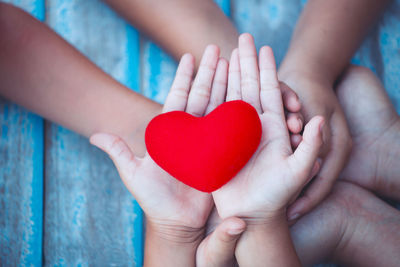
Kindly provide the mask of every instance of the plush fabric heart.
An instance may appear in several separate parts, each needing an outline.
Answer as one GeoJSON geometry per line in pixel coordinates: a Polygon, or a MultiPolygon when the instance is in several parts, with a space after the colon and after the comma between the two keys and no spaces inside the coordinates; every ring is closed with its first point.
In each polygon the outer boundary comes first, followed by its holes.
{"type": "Polygon", "coordinates": [[[235,176],[245,165],[256,150],[260,142],[262,130],[259,117],[255,109],[242,100],[226,102],[204,117],[199,118],[181,111],[175,111],[162,114],[154,118],[146,128],[145,139],[147,150],[152,159],[164,170],[183,183],[204,192],[211,192],[217,190],[235,176]]]}

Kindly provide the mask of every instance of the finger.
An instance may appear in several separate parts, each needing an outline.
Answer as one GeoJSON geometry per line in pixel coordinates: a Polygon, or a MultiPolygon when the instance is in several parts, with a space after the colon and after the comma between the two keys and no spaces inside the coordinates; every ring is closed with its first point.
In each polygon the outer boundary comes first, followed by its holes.
{"type": "Polygon", "coordinates": [[[321,147],[323,142],[322,139],[322,129],[324,121],[323,116],[315,116],[306,126],[303,135],[303,139],[297,148],[292,155],[288,158],[288,162],[290,167],[293,172],[297,174],[298,181],[299,185],[304,185],[306,181],[309,176],[317,158],[321,147]]]}
{"type": "Polygon", "coordinates": [[[220,267],[227,266],[232,266],[235,259],[234,255],[237,241],[245,229],[246,225],[244,221],[240,219],[235,217],[230,218],[226,219],[217,227],[215,231],[208,236],[200,245],[198,249],[197,256],[197,266],[213,266],[220,267]]]}
{"type": "Polygon", "coordinates": [[[300,112],[301,108],[301,104],[297,95],[287,84],[283,82],[279,82],[280,87],[282,94],[283,104],[286,110],[287,110],[294,113],[296,112],[300,112]]]}
{"type": "Polygon", "coordinates": [[[257,59],[257,54],[253,38],[250,34],[246,33],[239,36],[239,59],[241,74],[241,89],[242,99],[253,106],[260,114],[262,111],[260,101],[260,86],[259,71],[257,59]]]}
{"type": "Polygon", "coordinates": [[[219,48],[214,45],[210,45],[206,48],[201,60],[198,71],[190,92],[186,109],[186,112],[195,116],[199,117],[203,116],[209,102],[211,91],[212,84],[217,66],[218,61],[219,57],[219,48]]]}
{"type": "Polygon", "coordinates": [[[273,113],[283,117],[284,115],[282,96],[277,76],[276,67],[274,56],[271,48],[266,46],[265,46],[260,49],[260,55],[259,53],[260,61],[260,78],[261,90],[260,95],[262,108],[264,113],[272,112],[273,113]]]}
{"type": "Polygon", "coordinates": [[[317,158],[317,159],[311,171],[311,175],[310,176],[309,181],[307,181],[307,183],[315,176],[317,175],[321,168],[322,163],[322,159],[321,158],[317,158]]]}
{"type": "Polygon", "coordinates": [[[222,58],[220,58],[218,62],[216,71],[212,86],[210,100],[205,113],[206,114],[210,113],[214,109],[225,101],[226,92],[227,88],[228,70],[228,63],[226,59],[222,58]]]}
{"type": "Polygon", "coordinates": [[[182,56],[182,57],[178,66],[176,74],[170,91],[168,95],[163,108],[163,112],[167,112],[176,110],[179,111],[184,111],[186,106],[194,69],[194,57],[190,54],[186,54],[182,56]]]}
{"type": "Polygon", "coordinates": [[[119,137],[111,134],[101,133],[97,133],[92,135],[89,140],[91,144],[99,148],[108,154],[114,163],[118,170],[121,177],[126,184],[132,178],[131,176],[134,172],[135,167],[136,168],[138,160],[135,157],[133,153],[124,141],[119,137]]]}
{"type": "Polygon", "coordinates": [[[241,77],[240,76],[240,69],[239,58],[238,49],[234,49],[231,56],[229,65],[228,86],[227,92],[226,101],[241,100],[242,98],[240,84],[241,77]]]}
{"type": "Polygon", "coordinates": [[[300,144],[302,140],[302,136],[299,134],[294,134],[290,135],[290,140],[293,151],[297,149],[298,145],[300,144]]]}
{"type": "Polygon", "coordinates": [[[286,117],[286,121],[288,129],[292,134],[298,134],[302,131],[303,127],[303,116],[299,112],[297,113],[287,113],[286,117]]]}

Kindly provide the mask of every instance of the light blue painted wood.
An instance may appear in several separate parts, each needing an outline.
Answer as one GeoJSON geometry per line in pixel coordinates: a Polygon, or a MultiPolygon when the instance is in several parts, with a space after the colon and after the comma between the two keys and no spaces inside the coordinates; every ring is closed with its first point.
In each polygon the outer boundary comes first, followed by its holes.
{"type": "Polygon", "coordinates": [[[232,0],[232,18],[237,28],[240,33],[249,32],[254,36],[257,49],[264,45],[270,45],[274,51],[275,57],[278,64],[281,62],[289,46],[291,35],[293,31],[302,9],[302,3],[297,0],[278,1],[276,0],[266,0],[262,1],[256,0],[250,0],[246,1],[240,0],[232,0]]]}
{"type": "MultiPolygon", "coordinates": [[[[0,99],[0,266],[41,266],[42,262],[43,192],[43,120],[39,117],[18,106],[0,99]]],[[[42,21],[44,17],[44,0],[15,1],[1,1],[11,3],[23,8],[42,21]]]]}
{"type": "Polygon", "coordinates": [[[400,0],[395,0],[388,8],[383,17],[370,33],[360,49],[358,51],[352,61],[352,62],[369,68],[373,70],[383,82],[386,89],[399,114],[400,114],[400,14],[400,0]]]}
{"type": "MultiPolygon", "coordinates": [[[[144,38],[143,45],[143,67],[142,65],[143,73],[143,95],[157,102],[163,104],[168,93],[174,77],[177,65],[176,62],[157,45],[149,40],[144,38]]],[[[230,14],[230,0],[218,0],[214,1],[219,5],[226,15],[230,14]]]]}
{"type": "MultiPolygon", "coordinates": [[[[45,186],[46,190],[45,209],[44,259],[47,266],[100,266],[105,265],[128,266],[141,266],[143,261],[143,246],[142,213],[136,202],[123,185],[112,163],[105,154],[94,148],[83,138],[57,125],[52,124],[46,126],[46,153],[45,186]]],[[[126,85],[138,89],[140,84],[139,61],[139,38],[138,33],[101,2],[96,0],[91,1],[69,0],[71,1],[49,0],[47,4],[47,23],[61,35],[112,76],[126,85]]]]}

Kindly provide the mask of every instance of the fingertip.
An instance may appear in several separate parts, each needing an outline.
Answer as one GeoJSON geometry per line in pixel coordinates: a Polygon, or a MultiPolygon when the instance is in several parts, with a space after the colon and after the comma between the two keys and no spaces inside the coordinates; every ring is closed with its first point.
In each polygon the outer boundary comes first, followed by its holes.
{"type": "Polygon", "coordinates": [[[287,213],[287,217],[289,222],[294,222],[301,218],[303,214],[304,207],[304,201],[303,197],[301,197],[294,202],[288,209],[287,213]]]}
{"type": "Polygon", "coordinates": [[[294,91],[285,83],[281,81],[280,80],[279,84],[282,92],[284,105],[287,110],[293,113],[296,113],[301,111],[301,103],[298,96],[295,91],[294,91]]]}
{"type": "Polygon", "coordinates": [[[179,62],[175,79],[181,79],[180,76],[180,75],[185,74],[189,76],[192,76],[194,71],[195,65],[195,59],[193,55],[189,53],[185,53],[181,58],[179,62]]]}
{"type": "MultiPolygon", "coordinates": [[[[321,167],[322,161],[322,159],[321,158],[317,158],[316,162],[315,162],[313,167],[311,171],[311,175],[310,180],[318,173],[321,167]]],[[[308,180],[307,184],[309,182],[308,180]]]]}
{"type": "Polygon", "coordinates": [[[231,58],[232,58],[238,54],[238,48],[237,48],[233,49],[233,50],[231,54],[231,58]]]}
{"type": "Polygon", "coordinates": [[[219,46],[218,46],[214,44],[211,44],[207,45],[207,46],[205,50],[205,53],[215,54],[218,55],[220,54],[220,50],[219,46]]]}
{"type": "Polygon", "coordinates": [[[273,57],[273,51],[271,47],[269,46],[262,46],[260,49],[260,57],[265,56],[270,56],[272,55],[273,57]]]}
{"type": "Polygon", "coordinates": [[[301,109],[301,104],[296,94],[294,93],[292,94],[290,94],[287,100],[287,105],[286,107],[289,111],[294,112],[299,112],[301,109]]]}
{"type": "Polygon", "coordinates": [[[228,60],[222,57],[220,57],[218,63],[217,67],[227,68],[225,69],[227,69],[228,65],[229,65],[228,60]]]}
{"type": "Polygon", "coordinates": [[[325,120],[323,116],[318,115],[318,116],[313,117],[307,124],[305,127],[304,136],[305,138],[318,138],[322,144],[323,142],[323,136],[324,124],[325,120]],[[312,135],[310,136],[308,137],[308,135],[312,135]]]}
{"type": "Polygon", "coordinates": [[[246,227],[246,223],[241,219],[236,217],[232,217],[232,218],[227,219],[228,226],[227,227],[227,233],[230,235],[235,236],[239,235],[244,232],[244,231],[246,227]]]}
{"type": "Polygon", "coordinates": [[[299,134],[292,134],[291,136],[290,134],[290,139],[291,145],[294,150],[298,147],[302,140],[302,136],[299,134]]]}
{"type": "Polygon", "coordinates": [[[239,37],[239,44],[249,42],[254,42],[254,38],[253,37],[250,33],[242,33],[239,37]]]}
{"type": "Polygon", "coordinates": [[[192,62],[194,63],[195,58],[194,57],[191,53],[186,53],[181,57],[181,61],[192,62]]]}
{"type": "Polygon", "coordinates": [[[303,121],[298,113],[289,113],[287,116],[287,125],[290,132],[294,134],[298,134],[302,131],[303,125],[303,121]]]}
{"type": "Polygon", "coordinates": [[[101,147],[99,146],[105,142],[110,136],[109,134],[103,133],[95,133],[89,137],[89,143],[97,147],[101,147]]]}

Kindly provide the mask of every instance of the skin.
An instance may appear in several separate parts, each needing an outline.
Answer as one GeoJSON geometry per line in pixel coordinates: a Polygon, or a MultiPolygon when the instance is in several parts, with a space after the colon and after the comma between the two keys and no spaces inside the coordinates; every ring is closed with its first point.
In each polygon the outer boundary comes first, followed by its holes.
{"type": "Polygon", "coordinates": [[[320,171],[311,184],[302,195],[288,210],[288,218],[294,221],[312,209],[328,195],[334,182],[338,177],[346,162],[347,157],[350,152],[352,143],[351,137],[344,114],[334,93],[333,88],[335,82],[347,66],[351,57],[360,44],[371,25],[379,18],[389,1],[369,0],[338,0],[326,1],[310,0],[302,13],[292,37],[290,47],[279,69],[279,78],[293,89],[298,95],[302,104],[302,113],[306,122],[316,115],[322,115],[326,121],[326,126],[323,133],[324,144],[320,153],[323,163],[320,171]]]}
{"type": "Polygon", "coordinates": [[[240,266],[263,266],[266,262],[270,262],[277,266],[300,266],[290,236],[286,218],[286,207],[306,183],[315,164],[322,141],[321,129],[323,125],[323,118],[317,116],[305,126],[303,138],[296,151],[292,153],[287,127],[285,123],[281,92],[277,76],[274,58],[270,47],[261,47],[258,64],[256,51],[252,35],[244,34],[239,37],[239,48],[232,53],[230,64],[227,98],[232,99],[238,97],[252,104],[259,112],[263,132],[259,148],[244,168],[228,183],[216,191],[212,193],[218,214],[224,219],[232,216],[239,217],[247,222],[247,230],[242,234],[236,249],[236,257],[240,266]]]}
{"type": "MultiPolygon", "coordinates": [[[[136,155],[143,156],[145,152],[144,137],[145,128],[150,120],[162,111],[161,105],[134,92],[119,83],[96,66],[83,55],[45,25],[22,10],[6,3],[0,3],[0,59],[0,95],[40,115],[48,120],[59,124],[87,137],[97,132],[106,132],[115,134],[124,139],[136,155]]],[[[284,102],[289,114],[294,113],[288,117],[288,125],[292,132],[298,133],[301,129],[301,125],[295,118],[300,109],[300,104],[294,92],[287,88],[284,97],[284,102]]]]}
{"type": "Polygon", "coordinates": [[[151,118],[160,113],[162,109],[160,105],[128,89],[106,74],[70,45],[45,25],[20,9],[0,2],[0,59],[0,95],[52,121],[60,124],[78,133],[88,137],[98,131],[104,131],[116,134],[127,140],[128,144],[141,156],[144,152],[144,134],[145,128],[151,118]]]}
{"type": "MultiPolygon", "coordinates": [[[[156,165],[147,154],[143,159],[136,158],[123,140],[115,135],[102,133],[93,135],[90,139],[91,143],[106,151],[113,160],[123,181],[145,212],[147,227],[145,251],[145,266],[165,266],[166,262],[172,266],[191,266],[195,264],[195,252],[203,237],[205,225],[212,207],[211,195],[197,191],[175,180],[156,165]],[[155,197],[149,198],[149,193],[155,197]]],[[[289,135],[285,121],[282,97],[277,78],[274,59],[270,48],[263,48],[260,55],[261,79],[260,107],[268,111],[259,115],[264,125],[275,125],[270,130],[264,129],[264,136],[259,150],[254,158],[270,159],[274,162],[285,160],[278,168],[287,168],[291,171],[282,175],[284,186],[275,185],[271,179],[273,191],[268,185],[263,188],[274,196],[284,194],[276,202],[272,201],[261,217],[256,217],[254,221],[262,222],[261,227],[251,226],[251,232],[271,233],[271,239],[262,242],[273,248],[264,260],[278,260],[276,264],[290,265],[299,264],[291,242],[284,211],[285,204],[299,191],[306,181],[314,165],[321,141],[321,132],[322,118],[317,118],[306,127],[303,140],[295,154],[291,155],[289,135]],[[277,252],[283,248],[291,247],[291,255],[283,257],[277,252]],[[288,181],[297,176],[295,186],[288,181]],[[276,240],[281,245],[275,247],[276,240]],[[286,141],[283,145],[282,134],[286,141]],[[275,159],[273,155],[279,155],[275,159]]],[[[239,53],[235,50],[232,57],[238,63],[243,64],[242,70],[248,64],[250,71],[246,74],[235,71],[235,66],[229,70],[228,80],[228,63],[219,57],[219,49],[215,46],[209,46],[205,52],[195,79],[191,85],[194,68],[193,56],[185,55],[182,59],[169,95],[164,106],[164,112],[175,110],[182,110],[201,117],[207,110],[208,104],[225,100],[217,96],[226,94],[212,94],[213,90],[222,90],[228,88],[227,98],[238,88],[243,96],[247,94],[246,90],[260,90],[260,88],[246,87],[246,75],[253,77],[259,71],[255,59],[244,55],[248,52],[255,53],[253,38],[247,34],[239,38],[239,53]],[[252,59],[248,63],[245,59],[252,59]]],[[[223,211],[229,206],[221,206],[221,199],[226,198],[223,202],[228,203],[237,195],[232,181],[239,181],[246,177],[247,171],[251,175],[267,170],[265,174],[268,177],[275,176],[278,169],[270,171],[257,161],[260,166],[242,171],[246,175],[240,174],[213,195],[219,213],[224,214],[225,218],[243,216],[245,214],[234,211],[236,215],[228,216],[229,211],[223,211]]],[[[253,234],[247,230],[241,248],[256,246],[253,234]]],[[[250,216],[262,208],[259,201],[252,199],[244,207],[249,208],[250,216]]],[[[240,265],[246,266],[247,259],[237,253],[240,265]]],[[[254,190],[259,182],[255,181],[249,189],[254,190]]],[[[249,166],[257,166],[250,161],[249,166]]],[[[212,236],[204,241],[213,240],[212,236]]],[[[242,218],[248,221],[249,216],[242,218]]]]}
{"type": "MultiPolygon", "coordinates": [[[[347,181],[336,182],[332,192],[322,203],[292,226],[290,230],[292,239],[298,256],[303,266],[311,266],[324,262],[330,262],[348,266],[397,266],[399,261],[400,239],[400,212],[378,198],[365,189],[355,184],[362,184],[370,190],[374,189],[375,177],[384,177],[379,184],[386,188],[398,182],[398,177],[389,175],[398,173],[397,166],[394,162],[399,162],[400,154],[387,145],[398,143],[397,132],[392,131],[393,127],[386,127],[388,121],[396,123],[399,119],[398,115],[393,112],[394,108],[381,84],[370,70],[356,66],[350,66],[336,89],[337,94],[346,116],[349,120],[349,126],[352,133],[363,133],[359,146],[355,136],[355,144],[347,166],[342,173],[347,181]],[[350,179],[349,167],[358,169],[354,173],[355,177],[350,179]],[[377,162],[387,162],[386,168],[382,168],[377,162]],[[354,107],[354,99],[357,99],[358,105],[354,107]],[[367,121],[369,129],[365,128],[367,121]],[[370,147],[371,140],[375,140],[370,147]]],[[[208,222],[208,232],[212,232],[215,227],[221,220],[216,212],[213,212],[208,222]]],[[[382,195],[389,197],[389,192],[395,200],[400,195],[390,191],[381,191],[382,195]]]]}
{"type": "MultiPolygon", "coordinates": [[[[123,181],[142,208],[146,216],[145,266],[190,266],[194,266],[197,247],[203,238],[205,224],[212,208],[213,202],[210,194],[198,191],[180,182],[161,169],[151,158],[147,153],[143,159],[136,158],[123,139],[113,135],[101,133],[92,136],[89,141],[108,153],[113,160],[123,181]]],[[[212,86],[216,91],[221,87],[226,88],[228,65],[225,59],[219,59],[219,48],[213,45],[206,48],[195,79],[191,80],[194,72],[194,58],[189,53],[183,56],[178,67],[176,75],[162,112],[177,111],[184,111],[191,114],[203,115],[206,111],[209,101],[212,86]]]]}
{"type": "Polygon", "coordinates": [[[364,189],[348,182],[337,182],[332,193],[321,205],[298,221],[291,229],[291,235],[299,257],[303,266],[311,266],[323,262],[330,262],[346,266],[398,266],[400,245],[400,212],[364,189]]]}
{"type": "Polygon", "coordinates": [[[213,0],[171,0],[167,1],[151,0],[142,1],[140,0],[103,0],[125,18],[133,25],[152,39],[162,47],[178,61],[184,53],[190,52],[199,62],[204,49],[209,44],[215,44],[222,48],[221,52],[221,56],[228,59],[230,54],[237,45],[238,34],[236,29],[213,0]]]}
{"type": "Polygon", "coordinates": [[[376,76],[368,69],[362,67],[350,66],[346,72],[337,89],[337,94],[339,101],[342,106],[349,124],[350,131],[353,141],[353,148],[348,162],[341,175],[341,179],[355,183],[384,197],[400,200],[400,167],[398,163],[400,158],[400,118],[389,98],[382,84],[376,76]],[[354,105],[355,101],[358,105],[354,105]]]}

